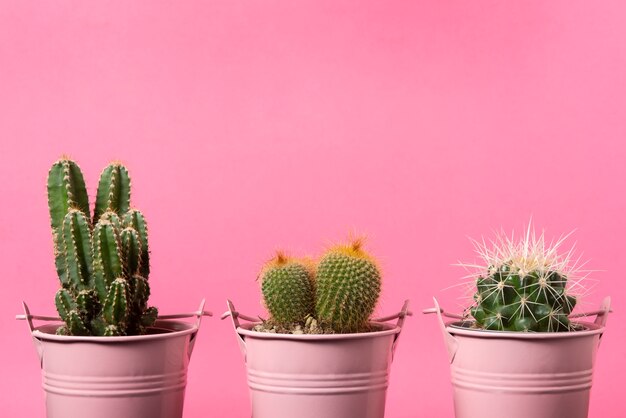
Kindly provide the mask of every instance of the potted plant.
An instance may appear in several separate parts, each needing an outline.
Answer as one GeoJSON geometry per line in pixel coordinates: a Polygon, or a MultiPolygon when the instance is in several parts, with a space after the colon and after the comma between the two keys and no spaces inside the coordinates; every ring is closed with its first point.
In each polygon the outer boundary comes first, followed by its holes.
{"type": "Polygon", "coordinates": [[[53,164],[48,176],[48,200],[54,244],[55,263],[61,286],[54,299],[60,318],[31,315],[25,303],[25,315],[18,317],[27,320],[41,361],[47,416],[51,418],[102,418],[114,416],[130,418],[181,417],[188,363],[204,311],[203,302],[198,312],[160,317],[156,308],[148,305],[150,290],[148,278],[150,272],[147,228],[144,216],[130,205],[130,179],[127,169],[118,162],[106,167],[100,177],[93,217],[90,213],[88,196],[82,172],[76,162],[64,157],[53,164]],[[196,316],[194,325],[170,319],[196,316]],[[63,321],[34,327],[33,320],[63,321]]]}
{"type": "Polygon", "coordinates": [[[425,313],[437,313],[449,354],[454,395],[456,418],[500,418],[504,416],[515,418],[586,418],[595,357],[610,308],[610,299],[606,298],[598,311],[574,314],[585,274],[572,259],[572,251],[560,251],[564,238],[552,243],[546,242],[544,234],[536,235],[529,224],[526,234],[518,240],[501,233],[489,245],[483,241],[474,243],[482,262],[463,265],[471,270],[473,301],[462,316],[445,313],[435,299],[435,308],[426,310],[425,313]],[[582,322],[579,318],[596,315],[595,322],[582,322]],[[457,319],[444,325],[442,315],[457,319]]]}
{"type": "Polygon", "coordinates": [[[264,303],[269,313],[267,320],[245,316],[236,311],[232,303],[228,301],[228,310],[223,317],[232,317],[239,344],[246,363],[251,398],[252,414],[255,418],[380,418],[384,416],[385,400],[391,363],[405,317],[410,314],[407,300],[400,313],[384,318],[369,320],[377,305],[381,287],[381,274],[374,259],[363,248],[362,240],[356,240],[348,245],[339,245],[326,252],[316,264],[308,260],[289,257],[280,252],[263,267],[259,276],[264,303]],[[397,325],[385,322],[397,318],[397,325]],[[240,318],[250,323],[240,324],[240,318]]]}

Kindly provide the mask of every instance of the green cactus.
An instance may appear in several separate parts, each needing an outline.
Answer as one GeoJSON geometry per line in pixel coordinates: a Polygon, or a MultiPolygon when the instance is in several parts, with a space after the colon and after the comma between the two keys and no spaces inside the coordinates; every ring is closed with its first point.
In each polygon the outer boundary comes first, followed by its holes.
{"type": "Polygon", "coordinates": [[[362,240],[355,240],[352,244],[338,246],[331,249],[323,256],[318,266],[317,277],[317,296],[316,307],[317,319],[323,323],[330,324],[336,332],[346,333],[367,331],[369,327],[369,319],[377,304],[381,289],[381,276],[375,261],[362,248],[362,240]]]}
{"type": "Polygon", "coordinates": [[[58,276],[63,284],[67,283],[66,263],[64,255],[65,251],[63,247],[61,232],[63,223],[65,216],[71,208],[75,208],[83,212],[85,216],[89,216],[89,202],[83,175],[76,163],[66,158],[63,158],[54,163],[49,172],[47,184],[48,194],[48,199],[54,242],[55,240],[55,263],[58,276]]]}
{"type": "Polygon", "coordinates": [[[148,232],[146,223],[142,213],[139,210],[131,209],[124,215],[123,224],[124,226],[135,230],[137,238],[139,242],[140,249],[139,265],[139,273],[144,277],[148,277],[150,272],[149,259],[148,236],[148,232]]]}
{"type": "Polygon", "coordinates": [[[84,179],[80,169],[76,163],[65,157],[53,164],[48,177],[48,199],[55,249],[55,263],[62,287],[55,296],[55,304],[65,326],[58,328],[57,333],[65,335],[92,335],[105,336],[142,334],[155,323],[158,313],[156,308],[146,306],[150,292],[148,283],[149,265],[147,227],[142,213],[130,207],[130,179],[127,169],[119,163],[112,163],[102,172],[99,183],[93,221],[90,220],[89,206],[84,179]]]}
{"type": "Polygon", "coordinates": [[[546,246],[543,233],[538,237],[530,233],[530,225],[526,238],[516,242],[511,238],[500,236],[492,242],[495,248],[488,248],[485,243],[477,244],[477,251],[485,261],[485,267],[471,265],[477,269],[475,283],[474,304],[468,310],[476,327],[491,330],[529,332],[554,332],[569,331],[575,328],[568,317],[578,301],[568,287],[568,279],[577,273],[568,266],[568,255],[561,257],[555,252],[562,240],[552,247],[546,246]]]}
{"type": "Polygon", "coordinates": [[[273,321],[285,324],[303,322],[307,316],[314,314],[315,301],[314,282],[314,274],[312,269],[306,261],[289,258],[279,252],[276,257],[268,262],[264,267],[259,276],[265,305],[273,321]]]}
{"type": "Polygon", "coordinates": [[[113,163],[108,166],[102,171],[99,182],[94,213],[94,223],[98,221],[99,217],[107,211],[111,211],[120,214],[124,214],[128,212],[130,208],[130,178],[127,169],[119,163],[113,163]]]}

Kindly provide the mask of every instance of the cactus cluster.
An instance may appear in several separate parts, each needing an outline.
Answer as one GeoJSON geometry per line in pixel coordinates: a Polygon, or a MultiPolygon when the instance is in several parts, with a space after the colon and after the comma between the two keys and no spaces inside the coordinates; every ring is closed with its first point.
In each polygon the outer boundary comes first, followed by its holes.
{"type": "Polygon", "coordinates": [[[317,329],[317,323],[321,324],[321,329],[330,328],[333,332],[342,333],[364,332],[370,329],[369,319],[377,304],[381,288],[381,275],[374,259],[362,249],[362,240],[358,239],[347,245],[339,245],[330,249],[322,256],[317,265],[313,265],[307,260],[289,258],[280,253],[263,268],[260,275],[264,303],[273,321],[286,326],[290,324],[313,324],[317,329]]]}
{"type": "Polygon", "coordinates": [[[576,329],[568,317],[576,305],[577,297],[572,294],[572,289],[581,284],[577,276],[578,271],[570,262],[571,250],[561,256],[557,251],[563,240],[547,246],[543,233],[537,237],[530,225],[525,237],[517,241],[501,234],[489,246],[483,242],[474,244],[485,265],[469,265],[478,270],[471,275],[475,284],[473,298],[475,303],[466,311],[474,320],[474,325],[479,328],[491,330],[529,332],[561,332],[576,329]]]}
{"type": "Polygon", "coordinates": [[[64,335],[81,335],[110,336],[143,334],[155,321],[158,313],[156,308],[147,306],[150,290],[148,282],[149,268],[149,257],[147,227],[142,213],[130,207],[130,180],[127,169],[119,163],[112,163],[104,169],[100,177],[93,218],[90,214],[88,195],[83,175],[78,165],[68,158],[62,158],[51,166],[47,182],[49,207],[55,250],[55,263],[61,286],[55,297],[56,308],[65,325],[58,328],[57,333],[64,335]]]}

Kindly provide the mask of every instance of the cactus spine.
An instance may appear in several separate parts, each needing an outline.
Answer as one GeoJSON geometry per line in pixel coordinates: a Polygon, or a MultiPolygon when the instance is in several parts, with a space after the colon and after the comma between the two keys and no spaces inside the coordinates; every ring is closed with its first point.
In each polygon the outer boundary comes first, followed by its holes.
{"type": "Polygon", "coordinates": [[[546,245],[543,232],[539,237],[532,231],[530,223],[525,237],[517,242],[501,233],[493,242],[493,246],[489,247],[484,243],[475,243],[477,251],[484,261],[484,266],[469,265],[476,270],[471,276],[475,278],[474,303],[468,310],[468,314],[472,316],[477,327],[490,330],[530,332],[557,332],[574,330],[574,326],[568,317],[576,305],[577,299],[572,293],[571,289],[580,286],[580,280],[575,277],[580,271],[570,265],[571,250],[563,256],[556,253],[563,239],[552,245],[546,245]]]}
{"type": "Polygon", "coordinates": [[[372,257],[362,249],[362,240],[356,240],[348,245],[341,245],[330,249],[322,258],[318,265],[316,313],[319,321],[330,324],[337,332],[359,332],[369,329],[368,321],[377,304],[381,288],[381,276],[378,268],[372,257]]]}
{"type": "Polygon", "coordinates": [[[112,336],[141,334],[157,320],[157,308],[146,306],[150,292],[148,283],[149,263],[147,229],[144,217],[139,211],[130,208],[130,179],[127,169],[119,163],[113,163],[106,167],[101,175],[98,188],[93,221],[90,220],[88,197],[82,172],[76,163],[64,157],[52,165],[48,178],[48,199],[55,249],[55,264],[62,286],[55,296],[55,306],[66,325],[57,330],[59,334],[112,336]]]}
{"type": "Polygon", "coordinates": [[[259,276],[265,305],[273,321],[285,324],[303,322],[308,316],[313,315],[315,306],[314,273],[306,261],[289,258],[280,252],[265,265],[259,276]]]}

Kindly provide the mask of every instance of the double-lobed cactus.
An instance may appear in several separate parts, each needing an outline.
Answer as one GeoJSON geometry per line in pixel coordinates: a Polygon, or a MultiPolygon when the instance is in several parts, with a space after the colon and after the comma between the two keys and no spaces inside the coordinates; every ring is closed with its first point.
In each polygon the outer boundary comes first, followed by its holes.
{"type": "Polygon", "coordinates": [[[561,257],[556,251],[562,240],[558,241],[556,245],[546,245],[543,233],[538,237],[530,233],[530,226],[525,238],[517,241],[500,234],[489,249],[485,243],[477,244],[477,251],[487,264],[483,267],[472,266],[479,269],[475,281],[474,304],[468,310],[476,327],[489,330],[529,332],[557,332],[574,330],[574,326],[568,318],[577,303],[577,297],[572,294],[567,280],[577,273],[569,264],[569,254],[561,257]]]}
{"type": "Polygon", "coordinates": [[[321,331],[328,329],[338,333],[364,332],[370,330],[369,319],[377,304],[381,288],[381,275],[374,259],[362,249],[363,241],[358,239],[347,245],[339,245],[328,250],[321,258],[316,267],[311,267],[310,263],[304,260],[290,258],[281,253],[264,266],[260,274],[261,285],[264,301],[272,320],[288,329],[290,324],[319,322],[321,331]]]}
{"type": "Polygon", "coordinates": [[[80,335],[111,336],[143,334],[155,321],[158,313],[156,308],[147,306],[150,290],[148,282],[149,268],[149,255],[147,226],[142,213],[130,207],[130,179],[127,169],[119,163],[112,163],[104,169],[100,177],[93,217],[90,216],[89,202],[83,175],[78,165],[68,158],[62,158],[51,166],[48,178],[48,199],[55,250],[55,263],[61,286],[55,297],[57,310],[65,325],[59,328],[56,333],[66,335],[80,335]]]}

